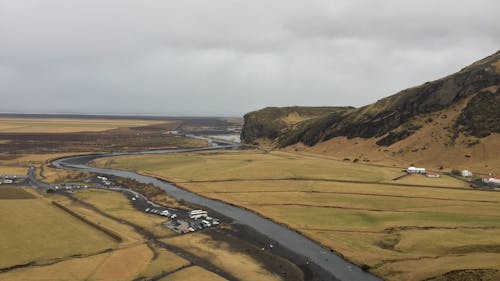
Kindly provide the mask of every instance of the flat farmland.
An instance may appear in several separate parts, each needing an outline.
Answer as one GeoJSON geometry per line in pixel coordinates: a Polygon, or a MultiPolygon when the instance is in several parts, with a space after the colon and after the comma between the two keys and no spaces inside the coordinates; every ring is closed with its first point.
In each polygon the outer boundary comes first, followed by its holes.
{"type": "Polygon", "coordinates": [[[163,242],[173,246],[178,247],[201,259],[207,260],[214,265],[240,280],[245,281],[261,280],[264,281],[277,281],[282,280],[282,278],[264,267],[265,263],[261,260],[257,260],[248,253],[239,249],[236,249],[230,245],[232,244],[225,241],[214,240],[208,235],[200,233],[191,233],[193,234],[179,236],[174,238],[162,239],[163,242]]]}
{"type": "Polygon", "coordinates": [[[27,168],[16,166],[8,166],[0,165],[0,175],[23,175],[27,174],[27,168]]]}
{"type": "Polygon", "coordinates": [[[402,178],[391,182],[402,184],[425,185],[439,187],[450,187],[465,188],[469,188],[469,183],[452,177],[448,175],[442,175],[438,178],[429,178],[424,175],[416,174],[411,174],[402,178]]]}
{"type": "Polygon", "coordinates": [[[92,205],[110,215],[117,218],[125,220],[146,230],[154,234],[154,235],[162,237],[172,236],[175,234],[171,230],[161,225],[161,223],[165,222],[165,218],[156,215],[150,214],[136,210],[131,204],[129,199],[123,194],[117,192],[102,190],[92,190],[94,189],[83,192],[75,193],[74,197],[92,205]]]}
{"type": "Polygon", "coordinates": [[[116,168],[129,169],[167,176],[171,179],[181,181],[219,181],[242,180],[295,179],[304,180],[308,179],[327,180],[345,180],[380,181],[394,178],[403,174],[399,168],[383,168],[311,157],[295,155],[290,153],[276,152],[265,153],[247,152],[209,152],[207,153],[193,153],[151,156],[147,155],[134,157],[134,161],[127,161],[128,157],[96,160],[96,164],[105,167],[109,165],[116,168]]]}
{"type": "MultiPolygon", "coordinates": [[[[0,238],[0,281],[77,280],[96,280],[105,281],[128,280],[152,280],[169,272],[179,270],[190,265],[190,262],[170,251],[151,242],[151,238],[145,239],[140,231],[128,224],[132,223],[163,238],[171,236],[170,229],[159,229],[159,217],[144,214],[131,207],[127,198],[120,193],[107,191],[83,191],[74,196],[87,204],[83,204],[63,195],[44,195],[33,190],[16,187],[0,187],[0,221],[1,225],[0,238]],[[55,201],[87,220],[121,237],[121,242],[117,242],[104,233],[52,205],[50,201],[55,201]],[[18,264],[19,268],[8,268],[18,264]]],[[[184,272],[196,281],[207,276],[211,278],[206,280],[225,280],[215,274],[201,268],[197,270],[184,272]]]]}
{"type": "Polygon", "coordinates": [[[367,266],[374,273],[388,280],[418,280],[448,276],[455,271],[474,274],[489,278],[499,278],[500,263],[494,261],[500,260],[500,193],[478,191],[467,188],[459,181],[452,178],[431,179],[416,175],[403,178],[402,182],[391,180],[402,174],[400,169],[314,158],[278,152],[266,153],[244,152],[193,153],[180,155],[131,156],[100,160],[93,164],[111,167],[133,170],[166,178],[186,188],[202,195],[245,207],[299,231],[358,264],[367,266]],[[477,271],[478,267],[487,271],[477,271]]]}
{"type": "Polygon", "coordinates": [[[104,118],[62,118],[48,117],[44,118],[12,117],[0,117],[0,157],[17,156],[24,154],[58,153],[71,152],[134,151],[178,147],[189,147],[206,145],[206,141],[192,139],[167,133],[178,127],[182,122],[175,119],[148,120],[142,119],[104,118]]]}
{"type": "Polygon", "coordinates": [[[0,268],[4,268],[27,263],[43,264],[48,261],[58,259],[77,254],[85,255],[95,253],[115,246],[114,241],[99,231],[86,224],[55,207],[48,201],[34,197],[34,199],[0,199],[0,214],[2,229],[0,233],[0,268]]]}
{"type": "Polygon", "coordinates": [[[114,119],[102,119],[80,118],[24,118],[0,117],[0,132],[5,133],[64,133],[87,132],[100,132],[118,128],[139,127],[165,123],[165,121],[154,120],[114,119]]]}
{"type": "Polygon", "coordinates": [[[0,200],[6,200],[11,199],[9,200],[24,199],[35,199],[36,197],[30,192],[29,192],[22,188],[18,187],[6,187],[0,186],[0,200]]]}
{"type": "Polygon", "coordinates": [[[198,281],[200,277],[205,281],[223,281],[228,280],[219,276],[200,267],[196,266],[190,266],[190,267],[183,269],[165,277],[158,281],[198,281]]]}

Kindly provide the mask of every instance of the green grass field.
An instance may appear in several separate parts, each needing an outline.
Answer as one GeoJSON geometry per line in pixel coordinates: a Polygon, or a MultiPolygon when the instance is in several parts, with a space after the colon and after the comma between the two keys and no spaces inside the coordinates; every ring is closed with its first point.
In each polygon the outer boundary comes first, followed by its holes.
{"type": "Polygon", "coordinates": [[[467,188],[466,183],[447,177],[432,179],[417,175],[406,177],[399,181],[391,180],[402,174],[400,169],[345,162],[279,152],[264,153],[248,152],[219,152],[215,153],[193,153],[187,154],[122,157],[98,160],[97,165],[133,170],[166,178],[202,195],[232,203],[255,211],[297,230],[343,255],[355,263],[369,265],[371,271],[389,280],[420,280],[442,275],[452,270],[471,269],[467,264],[478,264],[478,260],[488,261],[480,268],[500,270],[500,263],[491,263],[490,258],[500,259],[500,193],[478,191],[467,188]],[[440,266],[430,266],[432,260],[440,266]]]}

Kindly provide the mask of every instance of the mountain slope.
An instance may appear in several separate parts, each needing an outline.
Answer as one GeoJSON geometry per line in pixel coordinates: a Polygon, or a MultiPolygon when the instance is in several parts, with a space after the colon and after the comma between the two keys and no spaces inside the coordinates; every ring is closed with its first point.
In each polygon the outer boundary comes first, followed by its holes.
{"type": "MultiPolygon", "coordinates": [[[[419,152],[424,160],[426,154],[448,151],[449,155],[458,154],[463,158],[469,151],[480,148],[486,158],[493,146],[483,147],[487,143],[497,143],[500,131],[500,51],[467,67],[452,75],[415,87],[407,89],[361,108],[338,111],[294,124],[281,129],[281,133],[269,135],[261,131],[260,138],[266,137],[278,148],[293,146],[297,149],[302,149],[319,152],[317,147],[321,147],[321,153],[340,154],[349,151],[356,155],[369,154],[374,157],[373,152],[384,152],[391,157],[403,156],[413,159],[410,155],[419,152]],[[331,145],[336,142],[342,146],[331,145]]],[[[252,113],[252,126],[257,127],[261,120],[259,111],[252,113]]],[[[242,138],[247,142],[252,138],[242,138]]]]}
{"type": "Polygon", "coordinates": [[[269,107],[249,113],[244,116],[244,126],[242,130],[241,137],[242,141],[246,143],[258,143],[265,139],[272,140],[282,135],[285,131],[290,129],[298,123],[309,122],[318,118],[332,114],[347,112],[354,109],[353,107],[296,107],[269,107]]]}

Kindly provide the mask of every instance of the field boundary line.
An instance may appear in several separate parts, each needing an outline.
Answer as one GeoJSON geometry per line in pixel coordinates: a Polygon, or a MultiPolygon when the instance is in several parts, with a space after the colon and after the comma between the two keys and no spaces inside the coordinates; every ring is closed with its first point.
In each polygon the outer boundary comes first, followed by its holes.
{"type": "Polygon", "coordinates": [[[104,233],[110,237],[117,242],[123,242],[123,239],[117,234],[112,231],[94,223],[66,207],[52,200],[52,204],[57,207],[74,217],[92,227],[104,233]]]}

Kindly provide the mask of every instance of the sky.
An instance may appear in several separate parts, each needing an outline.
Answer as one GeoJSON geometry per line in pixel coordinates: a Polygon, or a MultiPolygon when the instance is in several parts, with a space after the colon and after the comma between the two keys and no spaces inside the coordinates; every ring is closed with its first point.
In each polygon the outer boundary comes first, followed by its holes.
{"type": "Polygon", "coordinates": [[[0,0],[0,112],[24,113],[129,114],[174,116],[241,116],[247,112],[269,106],[362,106],[409,87],[421,84],[455,72],[475,61],[500,50],[500,1],[496,0],[332,0],[328,1],[264,0],[241,1],[237,0],[183,1],[163,0],[0,0]]]}

